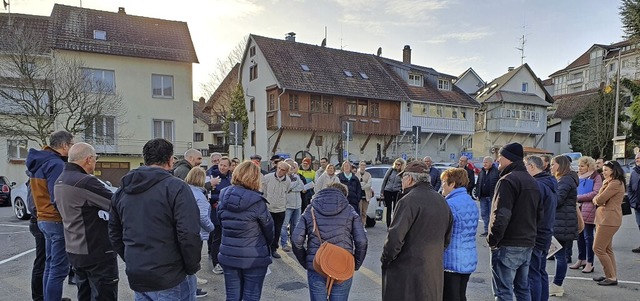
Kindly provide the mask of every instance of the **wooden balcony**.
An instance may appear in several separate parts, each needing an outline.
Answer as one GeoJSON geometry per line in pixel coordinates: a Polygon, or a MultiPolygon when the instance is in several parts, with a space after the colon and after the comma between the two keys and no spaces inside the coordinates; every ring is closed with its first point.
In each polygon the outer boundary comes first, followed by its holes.
{"type": "MultiPolygon", "coordinates": [[[[300,112],[291,112],[283,111],[281,122],[283,128],[287,129],[304,130],[309,131],[338,132],[342,132],[342,121],[350,121],[354,127],[354,133],[359,134],[390,135],[397,135],[400,131],[400,122],[396,119],[375,118],[363,116],[339,116],[335,114],[300,112]]],[[[277,111],[267,112],[267,128],[270,130],[278,130],[277,111]]]]}
{"type": "Polygon", "coordinates": [[[224,154],[228,154],[229,150],[229,144],[216,145],[214,144],[209,144],[209,153],[217,152],[220,153],[224,154]]]}

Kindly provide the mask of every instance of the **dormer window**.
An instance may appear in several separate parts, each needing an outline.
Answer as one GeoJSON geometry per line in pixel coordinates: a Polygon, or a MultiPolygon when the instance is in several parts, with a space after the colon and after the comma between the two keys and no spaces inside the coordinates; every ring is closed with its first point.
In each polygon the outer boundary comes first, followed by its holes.
{"type": "Polygon", "coordinates": [[[413,86],[417,86],[421,87],[422,85],[422,75],[414,74],[409,74],[409,85],[413,86]]]}
{"type": "Polygon", "coordinates": [[[366,80],[370,78],[368,76],[367,74],[363,72],[359,72],[359,73],[361,77],[361,78],[366,80]]]}
{"type": "Polygon", "coordinates": [[[443,90],[451,90],[451,84],[450,80],[442,79],[438,79],[438,89],[443,90]]]}
{"type": "Polygon", "coordinates": [[[107,38],[106,31],[100,30],[94,30],[93,33],[93,38],[97,40],[106,40],[107,38]]]}
{"type": "Polygon", "coordinates": [[[353,77],[353,75],[350,71],[346,70],[343,70],[343,71],[345,75],[345,76],[349,77],[353,77]]]}
{"type": "Polygon", "coordinates": [[[300,64],[301,67],[303,71],[308,72],[310,71],[310,67],[309,69],[308,65],[304,64],[300,64]]]}

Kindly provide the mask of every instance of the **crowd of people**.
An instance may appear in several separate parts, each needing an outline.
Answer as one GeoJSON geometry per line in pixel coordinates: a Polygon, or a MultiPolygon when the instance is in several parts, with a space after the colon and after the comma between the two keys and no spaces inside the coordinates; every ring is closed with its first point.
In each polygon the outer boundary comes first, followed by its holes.
{"type": "MultiPolygon", "coordinates": [[[[208,295],[201,287],[208,281],[195,275],[201,268],[201,251],[206,241],[209,262],[213,273],[223,275],[227,300],[260,300],[265,277],[271,263],[290,251],[306,270],[310,300],[348,300],[352,279],[328,283],[327,275],[317,269],[316,256],[325,242],[335,245],[353,254],[355,272],[361,267],[367,255],[366,214],[374,193],[366,162],[342,162],[339,173],[327,158],[321,158],[319,169],[314,171],[310,157],[299,162],[274,156],[267,171],[260,169],[262,159],[258,154],[243,162],[214,152],[210,157],[211,166],[206,170],[202,167],[203,157],[200,151],[190,148],[179,161],[174,155],[172,143],[164,139],[151,139],[142,149],[144,165],[129,172],[122,179],[120,188],[114,193],[93,175],[98,157],[94,148],[85,142],[75,143],[71,133],[60,131],[51,134],[49,145],[40,150],[30,149],[26,162],[30,180],[29,200],[34,214],[30,229],[36,239],[36,254],[31,281],[33,300],[62,300],[63,281],[73,266],[79,300],[118,300],[118,255],[125,263],[129,286],[134,291],[136,300],[189,300],[208,295]]],[[[577,173],[571,170],[571,159],[564,156],[524,156],[522,144],[512,143],[502,147],[497,158],[485,157],[476,181],[475,172],[464,155],[459,158],[458,167],[439,172],[430,157],[408,162],[398,158],[385,174],[379,194],[386,207],[387,235],[380,258],[382,269],[382,300],[466,300],[467,283],[478,264],[476,239],[485,239],[490,249],[493,294],[497,300],[546,300],[551,296],[563,296],[567,269],[581,269],[582,273],[595,272],[594,255],[598,257],[604,275],[592,278],[601,286],[617,285],[616,263],[611,241],[623,221],[621,206],[627,187],[624,172],[618,162],[579,157],[577,173]],[[550,283],[546,267],[548,257],[555,258],[555,275],[550,283]],[[570,265],[574,239],[578,241],[578,260],[570,265]],[[553,247],[559,247],[551,257],[548,253],[553,247]]],[[[640,226],[640,158],[638,154],[628,187],[628,195],[640,226]]]]}

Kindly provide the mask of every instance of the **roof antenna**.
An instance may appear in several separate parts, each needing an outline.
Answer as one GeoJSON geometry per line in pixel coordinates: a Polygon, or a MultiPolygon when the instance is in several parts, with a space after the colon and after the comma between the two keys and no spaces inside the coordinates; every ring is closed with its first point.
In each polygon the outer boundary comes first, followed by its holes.
{"type": "Polygon", "coordinates": [[[526,56],[524,55],[525,51],[525,44],[526,42],[525,35],[523,34],[520,40],[520,47],[517,47],[515,48],[521,52],[521,65],[525,64],[524,63],[524,59],[526,56]]]}

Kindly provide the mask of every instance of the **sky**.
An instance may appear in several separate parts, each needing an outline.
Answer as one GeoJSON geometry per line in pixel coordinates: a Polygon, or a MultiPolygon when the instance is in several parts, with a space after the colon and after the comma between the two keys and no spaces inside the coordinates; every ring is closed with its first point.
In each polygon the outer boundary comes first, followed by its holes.
{"type": "Polygon", "coordinates": [[[125,7],[127,14],[187,22],[199,60],[193,67],[193,99],[203,96],[202,84],[210,81],[210,74],[215,73],[218,60],[225,60],[231,51],[250,34],[283,39],[287,32],[295,32],[297,42],[319,45],[327,32],[327,47],[372,54],[382,47],[382,56],[401,61],[403,45],[410,45],[412,52],[412,63],[433,68],[439,72],[457,76],[471,67],[487,82],[504,74],[508,68],[521,65],[521,42],[524,34],[524,62],[529,64],[538,77],[544,80],[552,73],[565,67],[595,44],[610,44],[623,40],[619,10],[620,2],[615,0],[399,0],[139,0],[10,0],[12,13],[49,15],[55,3],[115,12],[121,7],[125,7]]]}

